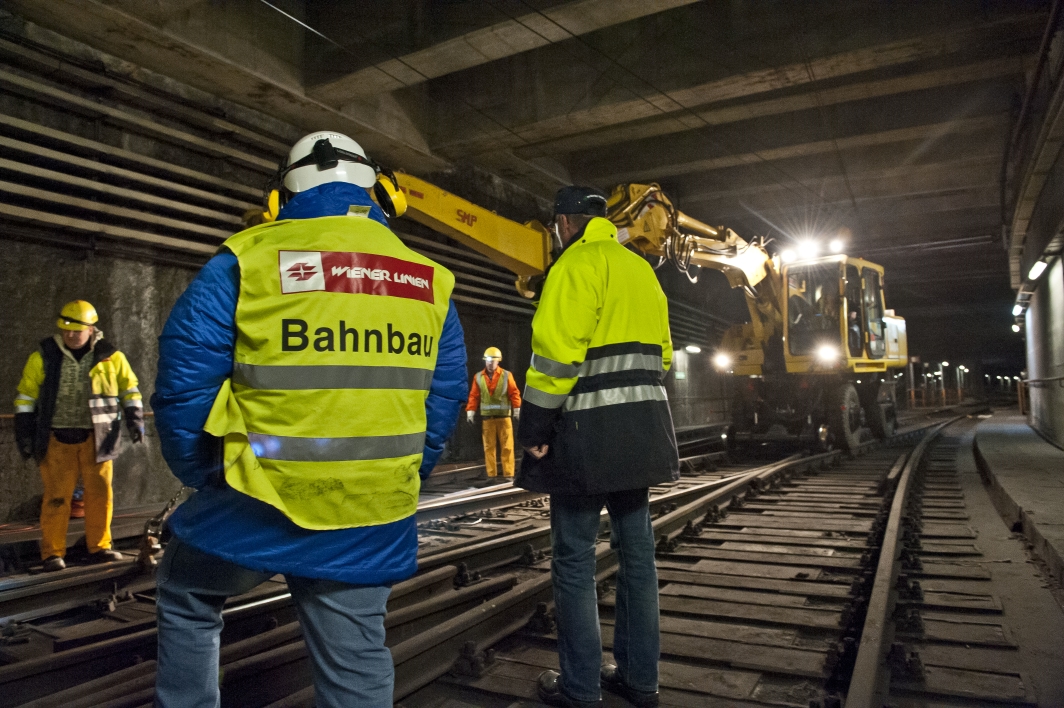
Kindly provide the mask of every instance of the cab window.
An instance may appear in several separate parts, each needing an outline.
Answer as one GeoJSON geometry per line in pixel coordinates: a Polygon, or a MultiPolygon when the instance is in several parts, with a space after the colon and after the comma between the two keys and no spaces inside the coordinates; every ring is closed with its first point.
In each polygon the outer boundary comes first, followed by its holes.
{"type": "Polygon", "coordinates": [[[862,284],[857,266],[847,265],[845,271],[845,293],[846,315],[847,319],[846,330],[847,343],[850,356],[856,358],[863,357],[864,334],[862,292],[862,284]]]}
{"type": "Polygon", "coordinates": [[[788,344],[791,355],[798,356],[812,355],[824,344],[839,346],[839,315],[840,305],[839,266],[837,262],[806,264],[790,267],[787,272],[788,294],[788,344]]]}
{"type": "Polygon", "coordinates": [[[871,358],[882,358],[885,353],[885,329],[883,317],[882,296],[882,287],[879,272],[865,268],[863,272],[863,286],[864,312],[868,337],[868,353],[871,358]]]}

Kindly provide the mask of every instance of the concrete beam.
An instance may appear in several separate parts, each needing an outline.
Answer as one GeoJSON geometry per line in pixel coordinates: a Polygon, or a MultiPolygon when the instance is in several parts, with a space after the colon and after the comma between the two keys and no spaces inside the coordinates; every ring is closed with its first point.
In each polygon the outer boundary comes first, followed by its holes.
{"type": "Polygon", "coordinates": [[[886,79],[861,82],[816,91],[810,90],[796,95],[717,108],[695,109],[696,121],[691,114],[648,119],[630,124],[524,146],[514,150],[519,156],[556,155],[649,138],[659,137],[697,129],[852,102],[956,85],[1023,75],[1031,59],[1027,57],[1006,57],[886,79]]]}
{"type": "MultiPolygon", "coordinates": [[[[27,19],[103,51],[205,91],[245,105],[308,131],[327,128],[351,134],[379,161],[423,173],[447,168],[449,162],[433,154],[402,108],[393,101],[378,100],[347,104],[342,111],[304,95],[297,77],[298,71],[277,57],[273,57],[234,32],[208,25],[210,18],[188,12],[162,26],[151,23],[135,14],[143,0],[12,0],[6,5],[27,19]]],[[[230,6],[203,2],[192,9],[223,14],[230,6]]]]}
{"type": "Polygon", "coordinates": [[[419,84],[434,78],[471,68],[611,26],[690,4],[697,0],[577,0],[536,12],[530,13],[466,33],[421,50],[364,68],[335,80],[308,88],[307,94],[327,104],[337,106],[359,97],[391,91],[419,84]]]}
{"type": "Polygon", "coordinates": [[[795,185],[781,182],[755,184],[727,190],[707,191],[683,195],[678,201],[682,210],[697,204],[699,209],[708,209],[721,204],[733,204],[738,201],[756,203],[760,200],[793,201],[799,198],[803,192],[795,192],[798,185],[824,200],[847,200],[851,192],[858,198],[877,197],[937,190],[964,188],[998,183],[1001,159],[999,154],[984,154],[978,156],[941,163],[894,166],[873,171],[851,172],[844,176],[838,173],[836,159],[834,173],[815,180],[804,180],[795,185]]]}
{"type": "MultiPolygon", "coordinates": [[[[888,219],[908,215],[922,215],[946,211],[951,212],[997,206],[1000,199],[999,185],[992,182],[973,186],[954,189],[936,189],[878,196],[858,197],[851,201],[848,196],[834,201],[810,201],[804,205],[793,202],[782,204],[746,204],[746,208],[780,219],[796,216],[800,217],[837,214],[849,222],[866,218],[888,219]],[[856,202],[856,214],[853,210],[856,202]]],[[[731,212],[721,212],[718,219],[741,214],[747,209],[737,205],[731,212]]]]}
{"type": "Polygon", "coordinates": [[[609,183],[657,181],[698,172],[706,172],[745,165],[754,165],[765,162],[806,157],[854,149],[912,141],[933,141],[948,135],[965,135],[991,130],[1001,130],[1003,136],[1007,123],[1007,115],[983,116],[876,132],[839,138],[835,140],[823,140],[756,151],[682,162],[672,162],[649,168],[587,176],[596,183],[609,183]]]}
{"type": "Polygon", "coordinates": [[[864,211],[859,225],[849,212],[810,209],[805,213],[790,217],[787,222],[778,214],[760,214],[747,211],[727,217],[694,211],[691,215],[711,223],[723,223],[745,237],[767,235],[779,237],[784,230],[791,232],[810,231],[821,233],[835,233],[844,227],[850,229],[854,243],[860,248],[875,249],[897,244],[942,241],[970,235],[974,233],[996,233],[1000,231],[1000,205],[995,203],[977,207],[969,207],[961,210],[944,212],[903,210],[892,212],[888,209],[864,211]]]}
{"type": "Polygon", "coordinates": [[[443,154],[469,154],[503,146],[514,147],[548,141],[644,119],[671,115],[692,127],[704,127],[702,121],[688,114],[691,109],[721,102],[853,75],[947,56],[966,49],[999,43],[1040,31],[1044,23],[1042,16],[1027,15],[983,24],[962,30],[936,33],[817,58],[804,62],[743,73],[669,92],[607,103],[587,109],[577,110],[521,125],[440,139],[432,145],[443,154]]]}

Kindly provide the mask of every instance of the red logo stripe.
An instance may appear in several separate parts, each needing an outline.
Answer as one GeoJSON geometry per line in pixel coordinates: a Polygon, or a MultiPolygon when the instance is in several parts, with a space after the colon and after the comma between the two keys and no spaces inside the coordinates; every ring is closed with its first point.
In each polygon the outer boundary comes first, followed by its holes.
{"type": "Polygon", "coordinates": [[[434,303],[433,281],[434,267],[381,255],[352,252],[321,252],[326,291],[389,296],[411,299],[434,303]]]}

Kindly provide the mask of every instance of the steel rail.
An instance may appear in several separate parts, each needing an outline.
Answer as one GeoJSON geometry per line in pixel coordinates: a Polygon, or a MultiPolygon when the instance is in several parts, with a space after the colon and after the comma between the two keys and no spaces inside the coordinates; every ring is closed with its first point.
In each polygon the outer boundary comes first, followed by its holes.
{"type": "Polygon", "coordinates": [[[895,588],[899,571],[903,545],[901,541],[905,515],[916,475],[926,450],[943,429],[966,416],[957,416],[931,427],[909,456],[899,474],[881,546],[875,577],[867,606],[867,611],[845,704],[847,708],[877,708],[883,704],[889,687],[889,668],[886,664],[886,654],[894,635],[892,618],[897,598],[895,588]]]}
{"type": "MultiPolygon", "coordinates": [[[[466,645],[471,641],[478,652],[523,628],[536,612],[539,604],[549,602],[553,593],[550,574],[546,573],[541,577],[522,582],[509,591],[423,634],[412,638],[391,648],[395,666],[395,698],[402,699],[450,670],[466,645]]],[[[752,470],[725,481],[725,485],[705,491],[704,495],[653,520],[652,524],[657,542],[681,532],[688,522],[705,513],[712,505],[724,503],[779,474],[792,469],[805,469],[814,464],[827,464],[839,458],[840,452],[834,451],[814,456],[801,458],[795,456],[784,461],[752,470]]],[[[608,542],[599,542],[596,548],[597,574],[610,574],[616,570],[617,559],[608,542]]],[[[305,705],[313,691],[311,687],[278,702],[272,706],[305,705]]]]}

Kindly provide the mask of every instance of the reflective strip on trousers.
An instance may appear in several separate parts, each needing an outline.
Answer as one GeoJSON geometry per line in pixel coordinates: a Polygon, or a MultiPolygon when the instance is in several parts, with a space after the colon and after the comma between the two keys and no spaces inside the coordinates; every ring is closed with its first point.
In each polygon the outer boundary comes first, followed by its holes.
{"type": "Polygon", "coordinates": [[[597,391],[582,393],[571,396],[565,403],[565,410],[570,411],[584,410],[613,405],[649,401],[667,401],[667,396],[664,388],[659,385],[635,385],[605,389],[597,391]]]}
{"type": "Polygon", "coordinates": [[[424,448],[425,432],[404,435],[327,438],[309,438],[267,435],[249,432],[248,437],[254,454],[261,459],[304,462],[358,461],[395,458],[421,454],[424,448]]]}
{"type": "Polygon", "coordinates": [[[553,409],[561,407],[565,402],[569,394],[551,394],[532,387],[527,384],[523,396],[524,400],[543,408],[553,409]]]}
{"type": "Polygon", "coordinates": [[[32,413],[35,409],[36,399],[20,393],[15,400],[15,413],[32,413]]]}
{"type": "Polygon", "coordinates": [[[96,413],[91,416],[93,424],[102,423],[110,423],[119,418],[119,414],[117,413],[96,413]]]}
{"type": "Polygon", "coordinates": [[[531,367],[539,372],[555,378],[575,378],[580,372],[581,366],[577,364],[567,364],[553,360],[543,356],[533,353],[531,360],[531,367]]]}
{"type": "Polygon", "coordinates": [[[104,396],[96,396],[89,399],[89,405],[93,408],[100,408],[113,407],[117,409],[119,401],[118,397],[104,396]]]}
{"type": "Polygon", "coordinates": [[[579,367],[579,376],[584,377],[601,374],[635,370],[646,370],[663,373],[662,357],[656,355],[636,353],[629,353],[588,360],[579,367]]]}
{"type": "Polygon", "coordinates": [[[433,370],[407,367],[365,366],[272,366],[235,363],[232,376],[233,383],[259,390],[365,389],[385,389],[430,390],[433,370]]]}

